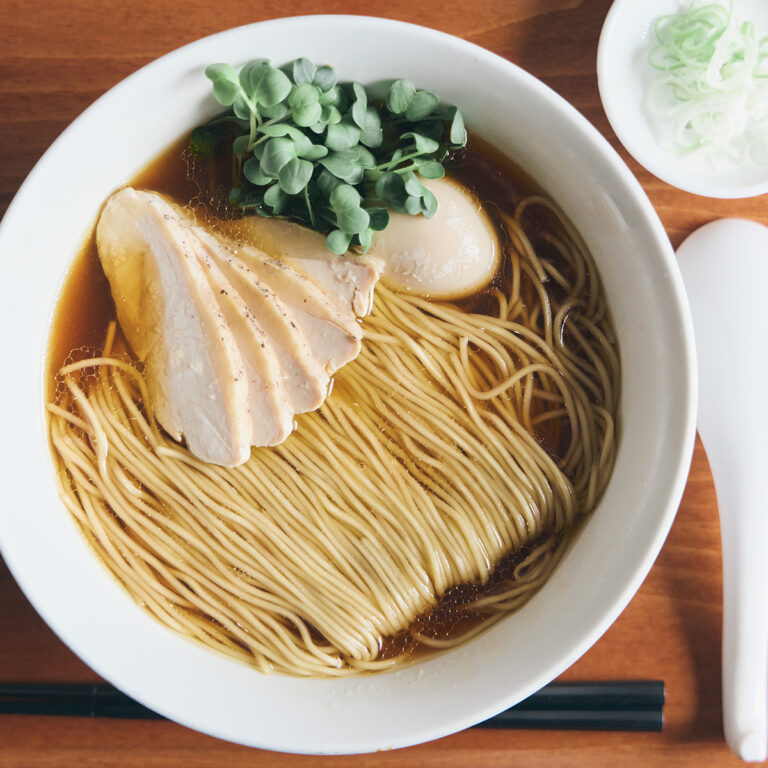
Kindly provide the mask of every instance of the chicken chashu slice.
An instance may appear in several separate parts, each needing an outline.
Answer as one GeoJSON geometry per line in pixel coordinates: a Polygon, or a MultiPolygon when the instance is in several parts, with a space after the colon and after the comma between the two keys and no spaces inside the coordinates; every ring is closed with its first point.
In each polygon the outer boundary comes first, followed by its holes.
{"type": "Polygon", "coordinates": [[[281,368],[281,379],[286,391],[288,404],[292,415],[317,409],[326,397],[330,381],[329,373],[310,347],[308,340],[287,306],[275,292],[238,258],[231,255],[224,247],[211,247],[215,242],[206,244],[206,257],[221,270],[266,333],[281,368]]]}
{"type": "Polygon", "coordinates": [[[160,196],[127,188],[113,195],[106,204],[97,227],[97,249],[115,301],[119,323],[135,354],[143,361],[152,408],[160,424],[175,440],[185,439],[191,452],[204,460],[230,467],[244,462],[250,454],[252,427],[248,405],[248,385],[241,353],[210,286],[197,255],[199,242],[177,210],[160,196]]]}
{"type": "MultiPolygon", "coordinates": [[[[363,333],[351,310],[343,311],[329,296],[307,277],[283,260],[271,257],[258,248],[241,244],[235,252],[207,233],[203,236],[210,252],[222,261],[239,263],[245,280],[250,281],[256,286],[264,284],[271,289],[286,309],[286,314],[295,324],[305,337],[314,358],[320,362],[327,373],[331,374],[356,357],[360,350],[363,333]]],[[[298,410],[312,410],[318,406],[298,410]]],[[[329,260],[334,255],[327,251],[329,260]]]]}
{"type": "Polygon", "coordinates": [[[227,231],[236,241],[254,246],[274,258],[289,265],[310,280],[336,304],[342,312],[362,316],[367,315],[372,309],[374,288],[384,266],[383,260],[371,253],[361,256],[337,256],[328,252],[323,235],[293,222],[256,216],[249,216],[230,224],[227,231]]]}
{"type": "MultiPolygon", "coordinates": [[[[286,439],[293,429],[294,422],[293,418],[294,412],[285,383],[283,370],[270,338],[249,307],[222,271],[213,264],[207,255],[203,255],[201,260],[210,285],[217,297],[220,307],[237,343],[242,356],[248,383],[248,400],[249,414],[252,424],[251,444],[258,446],[276,445],[286,439]]],[[[201,253],[205,254],[202,242],[201,253]]]]}
{"type": "MultiPolygon", "coordinates": [[[[342,293],[332,297],[303,271],[254,247],[240,245],[199,225],[185,212],[159,194],[128,189],[116,193],[107,204],[97,229],[97,245],[118,309],[119,322],[136,355],[145,362],[150,395],[159,422],[176,439],[185,438],[191,451],[203,460],[230,466],[246,461],[252,445],[275,445],[287,437],[294,425],[294,414],[318,408],[326,397],[331,374],[359,353],[362,333],[354,306],[370,309],[373,288],[382,266],[373,259],[360,266],[357,256],[337,257],[326,251],[325,259],[335,268],[317,273],[333,276],[344,272],[340,264],[347,261],[361,288],[350,289],[348,283],[325,281],[342,293]],[[192,334],[185,333],[188,322],[199,326],[192,334]],[[184,278],[167,280],[168,269],[184,278]]],[[[311,262],[322,264],[321,254],[314,254],[311,262]]]]}

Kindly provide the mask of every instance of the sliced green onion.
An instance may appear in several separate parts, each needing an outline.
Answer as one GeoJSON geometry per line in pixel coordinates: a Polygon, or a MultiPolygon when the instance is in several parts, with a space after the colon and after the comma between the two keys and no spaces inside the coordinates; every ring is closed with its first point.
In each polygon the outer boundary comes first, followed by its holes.
{"type": "Polygon", "coordinates": [[[647,104],[663,147],[678,153],[704,155],[716,160],[725,158],[736,163],[768,164],[768,36],[758,40],[752,22],[738,22],[733,15],[732,3],[702,2],[693,1],[684,12],[659,17],[653,25],[657,43],[650,51],[648,60],[655,73],[647,91],[647,104]]]}

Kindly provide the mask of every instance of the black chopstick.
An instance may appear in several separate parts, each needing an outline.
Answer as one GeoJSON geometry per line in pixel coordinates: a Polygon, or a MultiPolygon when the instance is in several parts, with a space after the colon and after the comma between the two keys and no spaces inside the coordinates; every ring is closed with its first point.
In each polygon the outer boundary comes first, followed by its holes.
{"type": "Polygon", "coordinates": [[[567,710],[518,710],[514,707],[474,727],[508,729],[540,729],[657,732],[663,729],[663,710],[587,710],[583,711],[567,710]]]}
{"type": "MultiPolygon", "coordinates": [[[[551,683],[524,701],[477,726],[485,728],[516,728],[624,731],[659,731],[663,728],[664,681],[619,681],[615,682],[561,682],[551,683]]],[[[163,719],[161,716],[109,685],[95,684],[0,683],[0,714],[82,716],[128,719],[163,719]]]]}
{"type": "Polygon", "coordinates": [[[518,710],[573,710],[577,711],[590,710],[661,710],[665,702],[665,692],[664,681],[646,681],[571,682],[557,682],[551,683],[518,704],[513,709],[518,710]]]}
{"type": "Polygon", "coordinates": [[[611,681],[607,682],[557,682],[549,684],[522,702],[477,725],[482,728],[501,728],[657,732],[663,729],[663,708],[665,700],[665,687],[663,681],[611,681]]]}
{"type": "Polygon", "coordinates": [[[102,717],[124,719],[163,719],[161,715],[126,697],[126,701],[89,701],[85,699],[65,700],[65,699],[46,701],[24,701],[18,700],[10,701],[0,700],[0,714],[27,715],[48,715],[90,717],[102,717]]]}

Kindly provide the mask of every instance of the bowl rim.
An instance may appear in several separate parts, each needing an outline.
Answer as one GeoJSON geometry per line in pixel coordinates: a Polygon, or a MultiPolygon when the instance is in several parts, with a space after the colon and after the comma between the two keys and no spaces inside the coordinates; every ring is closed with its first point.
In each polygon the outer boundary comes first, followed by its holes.
{"type": "MultiPolygon", "coordinates": [[[[684,489],[695,437],[696,373],[692,325],[682,282],[666,232],[640,184],[608,142],[586,118],[552,89],[508,60],[481,47],[451,35],[419,25],[376,17],[339,14],[317,14],[278,18],[221,31],[186,44],[152,61],[111,88],[69,125],[42,156],[16,194],[0,226],[0,254],[3,250],[5,232],[13,226],[17,209],[22,207],[26,190],[42,171],[65,137],[77,130],[92,112],[143,73],[166,65],[195,47],[217,38],[243,34],[255,27],[277,31],[286,25],[316,23],[319,19],[366,26],[416,29],[419,34],[464,50],[476,58],[505,69],[513,76],[543,93],[565,119],[578,128],[633,193],[634,200],[641,208],[656,250],[663,255],[669,268],[670,288],[675,298],[685,356],[682,365],[687,395],[685,412],[676,455],[679,459],[674,481],[666,494],[666,509],[641,561],[624,584],[616,601],[603,607],[600,620],[572,646],[570,655],[550,662],[517,693],[487,701],[486,705],[447,722],[420,729],[417,737],[410,733],[388,740],[384,748],[399,748],[441,737],[482,721],[532,693],[561,673],[595,643],[631,600],[653,564],[669,531],[684,489]]],[[[352,738],[340,741],[330,750],[282,742],[253,742],[243,735],[212,728],[191,714],[168,705],[156,691],[150,694],[136,689],[131,680],[111,667],[107,668],[89,650],[85,650],[42,597],[25,583],[23,565],[8,546],[8,539],[0,525],[0,549],[11,572],[24,593],[44,620],[86,664],[130,695],[173,720],[205,733],[232,741],[273,750],[312,753],[360,753],[383,748],[381,743],[356,741],[352,738]]]]}

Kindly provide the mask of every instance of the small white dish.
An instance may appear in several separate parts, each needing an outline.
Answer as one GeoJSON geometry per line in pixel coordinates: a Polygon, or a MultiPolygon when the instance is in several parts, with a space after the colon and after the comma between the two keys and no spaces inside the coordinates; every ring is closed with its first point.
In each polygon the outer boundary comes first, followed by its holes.
{"type": "MultiPolygon", "coordinates": [[[[658,178],[682,190],[704,196],[718,198],[739,198],[757,196],[768,192],[768,165],[713,165],[701,159],[680,156],[661,147],[644,105],[646,90],[653,71],[648,61],[648,53],[655,44],[654,21],[661,16],[679,12],[689,6],[689,0],[615,0],[603,25],[597,55],[598,84],[603,106],[617,137],[636,160],[658,178]]],[[[734,0],[734,13],[738,20],[754,22],[757,38],[768,35],[768,4],[763,0],[734,0]]]]}

